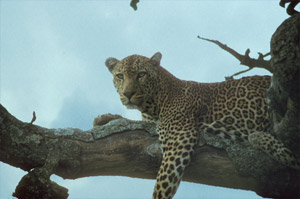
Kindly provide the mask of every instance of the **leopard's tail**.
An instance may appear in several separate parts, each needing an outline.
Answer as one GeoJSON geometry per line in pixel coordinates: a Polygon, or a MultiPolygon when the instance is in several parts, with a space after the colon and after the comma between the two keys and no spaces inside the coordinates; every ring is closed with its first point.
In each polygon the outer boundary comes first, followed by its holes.
{"type": "Polygon", "coordinates": [[[256,132],[258,133],[253,133],[248,136],[248,139],[252,146],[261,150],[268,154],[275,159],[289,167],[300,170],[300,161],[299,157],[290,150],[284,146],[285,145],[271,135],[267,133],[263,132],[256,132]]]}

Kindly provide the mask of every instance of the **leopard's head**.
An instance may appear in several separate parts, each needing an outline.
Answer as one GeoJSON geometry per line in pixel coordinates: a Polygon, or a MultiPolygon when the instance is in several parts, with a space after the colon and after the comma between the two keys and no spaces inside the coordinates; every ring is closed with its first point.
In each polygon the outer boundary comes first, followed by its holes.
{"type": "Polygon", "coordinates": [[[142,112],[154,103],[159,90],[159,80],[158,76],[160,64],[160,61],[162,56],[160,52],[156,53],[150,58],[138,55],[132,55],[127,57],[120,61],[115,58],[108,58],[105,63],[110,72],[113,74],[113,79],[114,85],[116,89],[120,96],[121,101],[127,108],[136,109],[140,110],[142,112]]]}

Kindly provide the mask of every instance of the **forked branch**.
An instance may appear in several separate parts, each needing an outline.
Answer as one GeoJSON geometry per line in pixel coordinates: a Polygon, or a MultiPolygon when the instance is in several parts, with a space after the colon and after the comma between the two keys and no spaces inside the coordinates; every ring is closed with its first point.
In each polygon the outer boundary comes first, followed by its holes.
{"type": "Polygon", "coordinates": [[[235,76],[248,71],[254,68],[254,67],[263,68],[271,72],[272,73],[273,71],[270,62],[266,60],[263,58],[271,54],[269,53],[268,53],[264,55],[262,53],[258,53],[259,55],[258,59],[254,59],[249,56],[250,50],[251,49],[247,49],[245,53],[245,55],[243,55],[237,52],[231,48],[227,46],[228,45],[222,43],[217,40],[213,40],[201,37],[198,34],[197,38],[211,42],[217,45],[224,50],[228,52],[240,61],[240,64],[250,67],[246,70],[244,70],[234,74],[232,76],[228,77],[228,79],[232,79],[235,76]]]}

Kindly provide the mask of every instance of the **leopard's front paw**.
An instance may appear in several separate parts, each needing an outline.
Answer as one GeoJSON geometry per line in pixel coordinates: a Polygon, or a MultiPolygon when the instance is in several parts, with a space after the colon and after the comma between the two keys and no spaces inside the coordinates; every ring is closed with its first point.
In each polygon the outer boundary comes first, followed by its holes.
{"type": "Polygon", "coordinates": [[[93,123],[93,127],[98,126],[100,126],[106,124],[112,120],[119,119],[123,117],[117,114],[112,114],[108,113],[106,114],[98,115],[95,119],[94,117],[93,123]]]}

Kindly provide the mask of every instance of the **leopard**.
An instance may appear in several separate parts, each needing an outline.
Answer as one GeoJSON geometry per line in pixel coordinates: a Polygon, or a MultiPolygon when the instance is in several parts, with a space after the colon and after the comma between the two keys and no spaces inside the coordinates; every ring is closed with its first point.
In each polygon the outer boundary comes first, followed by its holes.
{"type": "Polygon", "coordinates": [[[227,139],[242,142],[249,142],[251,146],[263,151],[279,162],[292,168],[299,168],[299,163],[291,151],[287,148],[281,142],[268,132],[270,125],[268,106],[266,102],[266,90],[270,87],[271,76],[251,76],[222,82],[210,83],[201,83],[193,81],[187,81],[177,78],[160,65],[162,54],[158,51],[150,58],[139,55],[131,55],[121,60],[111,57],[107,58],[105,62],[106,66],[113,76],[113,83],[123,105],[130,109],[136,109],[140,111],[143,121],[155,123],[163,154],[161,163],[157,175],[152,198],[155,199],[171,199],[175,195],[183,176],[185,169],[190,163],[200,138],[199,133],[204,132],[218,136],[223,139],[227,139]]]}

